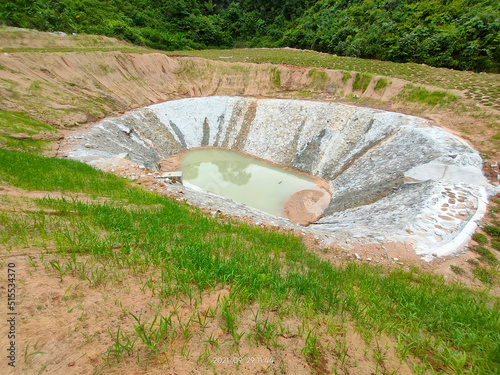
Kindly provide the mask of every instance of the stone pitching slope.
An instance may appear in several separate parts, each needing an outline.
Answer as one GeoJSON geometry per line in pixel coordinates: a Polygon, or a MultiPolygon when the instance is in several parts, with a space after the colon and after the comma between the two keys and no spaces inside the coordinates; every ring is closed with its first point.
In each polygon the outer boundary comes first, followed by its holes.
{"type": "MultiPolygon", "coordinates": [[[[214,96],[169,101],[129,112],[121,117],[109,118],[99,122],[90,129],[77,131],[68,141],[74,142],[66,156],[92,164],[127,152],[131,161],[155,169],[159,160],[194,147],[213,146],[243,151],[275,163],[321,177],[329,182],[333,195],[323,217],[304,229],[333,242],[348,238],[361,243],[378,243],[393,241],[411,244],[417,254],[429,259],[454,253],[467,244],[486,208],[488,183],[482,172],[482,160],[479,154],[464,141],[442,129],[431,125],[424,119],[401,114],[334,103],[277,99],[259,99],[247,97],[214,96]]],[[[188,187],[189,195],[195,203],[214,209],[224,206],[225,210],[237,215],[251,215],[284,227],[293,227],[287,221],[188,187]]]]}

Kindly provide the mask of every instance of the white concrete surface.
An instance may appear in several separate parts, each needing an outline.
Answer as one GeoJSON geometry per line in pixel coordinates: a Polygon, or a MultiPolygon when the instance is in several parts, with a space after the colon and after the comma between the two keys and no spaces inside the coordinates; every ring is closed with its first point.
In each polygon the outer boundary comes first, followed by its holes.
{"type": "MultiPolygon", "coordinates": [[[[389,112],[334,103],[297,100],[259,99],[243,97],[206,97],[171,101],[136,110],[119,117],[103,120],[84,135],[76,135],[77,146],[68,156],[91,164],[102,158],[111,158],[119,154],[128,153],[130,159],[142,165],[154,168],[159,160],[190,148],[206,145],[240,150],[279,164],[316,175],[329,181],[333,196],[323,218],[304,230],[321,233],[335,241],[349,239],[361,242],[375,243],[388,240],[412,243],[417,253],[428,259],[453,253],[466,244],[474,230],[477,222],[484,214],[485,188],[491,189],[482,173],[482,158],[466,142],[420,118],[389,112]]],[[[187,194],[193,202],[216,209],[222,205],[224,210],[240,215],[253,215],[260,220],[277,222],[282,226],[290,225],[283,221],[224,200],[187,188],[187,194]]]]}

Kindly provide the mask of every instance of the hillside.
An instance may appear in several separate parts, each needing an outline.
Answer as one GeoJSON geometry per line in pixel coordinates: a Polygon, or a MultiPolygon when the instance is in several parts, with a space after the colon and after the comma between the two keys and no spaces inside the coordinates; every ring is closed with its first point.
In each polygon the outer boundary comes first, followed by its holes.
{"type": "Polygon", "coordinates": [[[0,74],[1,106],[6,109],[24,111],[41,120],[61,126],[73,126],[125,110],[176,98],[213,95],[245,95],[342,101],[432,118],[436,124],[456,131],[487,156],[494,159],[500,148],[499,125],[500,93],[499,76],[495,74],[482,74],[434,68],[417,64],[402,64],[333,56],[316,52],[287,49],[250,49],[162,52],[128,44],[112,38],[81,35],[52,34],[18,29],[0,28],[0,74]]]}
{"type": "Polygon", "coordinates": [[[60,0],[48,2],[40,0],[30,2],[18,0],[0,4],[0,21],[6,25],[43,30],[106,35],[127,40],[133,43],[164,50],[243,47],[299,47],[338,55],[398,62],[412,62],[461,70],[500,72],[500,4],[492,0],[439,0],[397,1],[375,0],[370,1],[296,0],[279,1],[179,0],[164,2],[154,0],[132,1],[91,1],[60,0]]]}
{"type": "Polygon", "coordinates": [[[220,373],[257,374],[497,374],[500,368],[500,220],[500,199],[493,199],[480,231],[461,255],[424,262],[408,250],[389,243],[385,249],[359,249],[363,261],[339,246],[327,246],[300,230],[280,231],[267,223],[248,225],[224,212],[197,208],[186,203],[183,194],[153,179],[155,172],[124,159],[116,160],[115,173],[138,176],[126,179],[65,158],[55,158],[61,138],[70,139],[100,118],[115,116],[135,108],[172,99],[219,95],[318,100],[361,105],[413,114],[449,128],[482,152],[487,175],[497,183],[500,136],[498,75],[457,71],[414,64],[403,64],[328,55],[316,52],[290,49],[248,49],[164,52],[103,36],[51,33],[6,27],[0,29],[0,283],[4,288],[4,313],[16,312],[14,345],[6,340],[13,326],[5,324],[0,329],[1,347],[14,353],[16,368],[4,367],[6,374],[197,374],[220,373]]]}

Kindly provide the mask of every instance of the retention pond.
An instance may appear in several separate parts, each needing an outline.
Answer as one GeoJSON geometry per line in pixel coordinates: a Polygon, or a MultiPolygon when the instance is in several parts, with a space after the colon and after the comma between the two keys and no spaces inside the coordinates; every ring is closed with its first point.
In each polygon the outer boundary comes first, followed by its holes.
{"type": "Polygon", "coordinates": [[[191,150],[182,155],[180,159],[180,169],[183,173],[184,180],[205,190],[228,198],[271,214],[282,217],[289,217],[285,210],[289,211],[293,202],[289,200],[301,191],[311,190],[311,196],[319,198],[313,202],[311,199],[308,211],[314,211],[320,215],[329,202],[330,197],[325,190],[319,187],[317,179],[285,169],[246,154],[225,150],[211,148],[191,150]],[[315,202],[317,207],[312,207],[315,202]],[[322,197],[326,196],[326,200],[322,197]]]}

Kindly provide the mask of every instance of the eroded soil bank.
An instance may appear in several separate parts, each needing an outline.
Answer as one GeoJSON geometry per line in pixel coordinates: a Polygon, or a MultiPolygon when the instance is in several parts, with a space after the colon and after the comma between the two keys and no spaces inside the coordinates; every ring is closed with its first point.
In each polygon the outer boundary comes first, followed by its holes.
{"type": "MultiPolygon", "coordinates": [[[[498,114],[498,110],[466,99],[464,91],[450,90],[464,104],[475,108],[478,112],[461,109],[456,111],[449,108],[423,106],[418,103],[401,101],[400,95],[411,81],[390,77],[393,68],[387,70],[387,76],[372,75],[369,84],[361,90],[356,88],[357,73],[331,69],[285,65],[216,61],[200,58],[181,56],[168,56],[156,51],[131,45],[113,38],[97,36],[54,34],[13,28],[0,28],[0,48],[5,52],[0,54],[0,103],[3,109],[27,112],[38,119],[62,126],[78,126],[107,116],[120,114],[124,111],[169,100],[194,96],[231,95],[247,95],[272,98],[306,98],[325,101],[347,101],[382,109],[388,109],[411,114],[423,114],[435,124],[457,131],[477,148],[493,157],[498,154],[498,142],[491,138],[496,134],[496,127],[491,127],[491,122],[498,114]],[[381,89],[376,87],[381,78],[387,85],[381,89]],[[471,122],[478,131],[471,132],[471,122]]],[[[421,87],[431,92],[440,88],[426,85],[421,87]]],[[[436,70],[435,74],[440,75],[442,71],[436,70]]]]}

